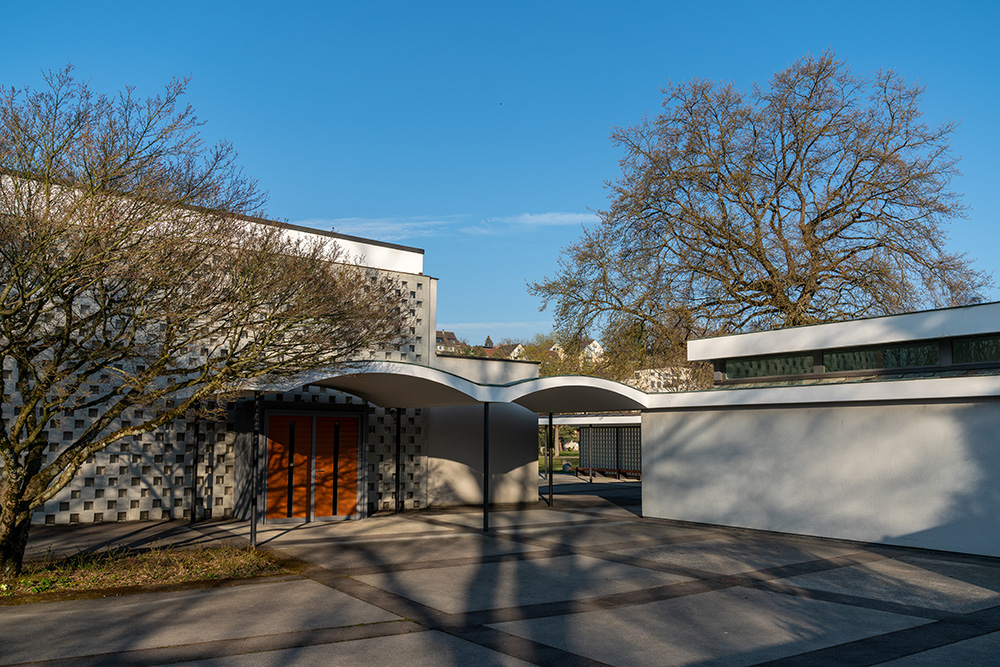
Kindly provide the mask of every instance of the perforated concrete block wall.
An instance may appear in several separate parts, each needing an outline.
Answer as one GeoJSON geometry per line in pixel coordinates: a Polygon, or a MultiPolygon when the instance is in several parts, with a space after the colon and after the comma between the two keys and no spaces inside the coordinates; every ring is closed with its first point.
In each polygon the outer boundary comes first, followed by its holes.
{"type": "MultiPolygon", "coordinates": [[[[33,524],[56,524],[226,517],[234,514],[238,434],[235,404],[229,404],[225,418],[217,421],[176,419],[154,431],[118,442],[88,459],[69,485],[33,513],[33,524]]],[[[296,391],[265,395],[263,400],[301,403],[357,405],[368,417],[361,462],[363,498],[368,513],[396,509],[396,418],[385,408],[364,405],[356,398],[320,387],[308,386],[296,391]]],[[[433,339],[433,292],[430,278],[418,275],[392,274],[398,279],[401,302],[412,318],[408,337],[392,347],[372,354],[373,358],[427,364],[433,339]]],[[[403,410],[401,417],[399,483],[400,507],[408,510],[426,506],[426,449],[420,410],[403,410]]],[[[81,435],[99,411],[98,407],[61,415],[49,424],[46,463],[50,462],[81,435]]],[[[146,419],[141,409],[122,414],[121,425],[146,419]]],[[[2,417],[9,424],[17,409],[10,405],[3,405],[2,417]]],[[[5,367],[3,381],[14,382],[11,371],[5,367]]]]}

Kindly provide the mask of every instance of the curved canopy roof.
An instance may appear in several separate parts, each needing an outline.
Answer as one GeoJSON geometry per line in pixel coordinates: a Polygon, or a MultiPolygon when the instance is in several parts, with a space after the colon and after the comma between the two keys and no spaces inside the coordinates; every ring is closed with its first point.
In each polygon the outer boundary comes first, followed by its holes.
{"type": "Polygon", "coordinates": [[[442,370],[422,365],[386,361],[360,365],[333,373],[320,371],[294,378],[280,384],[256,388],[262,391],[285,391],[308,383],[346,392],[383,407],[412,408],[469,405],[485,403],[516,403],[535,412],[590,412],[636,410],[646,407],[646,394],[632,387],[604,379],[585,376],[562,376],[538,378],[500,385],[478,383],[442,370]]]}
{"type": "Polygon", "coordinates": [[[524,381],[504,387],[507,402],[514,402],[537,413],[590,412],[640,410],[646,407],[646,393],[632,387],[605,379],[586,376],[553,376],[524,381]]]}
{"type": "Polygon", "coordinates": [[[281,392],[312,384],[346,392],[385,408],[413,408],[501,403],[516,403],[536,413],[609,412],[759,405],[779,405],[867,401],[916,400],[930,398],[960,398],[976,396],[1000,396],[1000,375],[849,383],[729,389],[717,391],[646,393],[632,387],[604,379],[585,376],[558,376],[522,380],[506,384],[477,383],[444,370],[414,364],[385,361],[332,371],[319,371],[264,386],[250,386],[245,389],[267,392],[281,392]]]}
{"type": "Polygon", "coordinates": [[[312,381],[310,384],[331,388],[355,395],[382,407],[414,408],[477,404],[483,402],[485,387],[455,375],[437,369],[409,364],[393,364],[385,363],[375,367],[312,381]]]}

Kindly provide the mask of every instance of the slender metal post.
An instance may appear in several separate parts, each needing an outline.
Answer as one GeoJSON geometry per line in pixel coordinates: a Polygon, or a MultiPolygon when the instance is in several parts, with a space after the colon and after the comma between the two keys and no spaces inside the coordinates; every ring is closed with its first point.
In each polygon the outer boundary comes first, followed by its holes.
{"type": "MultiPolygon", "coordinates": [[[[594,431],[593,427],[586,427],[588,436],[588,455],[589,477],[589,483],[593,483],[594,477],[594,467],[595,444],[594,431]]],[[[581,449],[583,439],[582,434],[583,428],[581,428],[581,449]]]]}
{"type": "Polygon", "coordinates": [[[394,410],[396,416],[395,423],[395,489],[394,493],[395,499],[395,513],[399,513],[402,507],[401,490],[402,460],[402,451],[401,422],[403,410],[401,407],[394,410]]]}
{"type": "Polygon", "coordinates": [[[487,402],[483,404],[484,408],[483,433],[483,532],[489,532],[489,526],[490,479],[489,452],[489,410],[490,404],[487,402]]]}
{"type": "Polygon", "coordinates": [[[251,476],[251,510],[250,545],[255,548],[257,544],[258,498],[259,491],[258,468],[259,448],[261,433],[261,422],[260,393],[255,390],[253,400],[254,422],[254,429],[252,445],[251,476]]]}
{"type": "Polygon", "coordinates": [[[622,426],[615,426],[615,457],[616,479],[621,479],[621,446],[620,437],[622,426]]]}
{"type": "Polygon", "coordinates": [[[553,412],[548,413],[548,465],[549,470],[548,481],[548,505],[553,507],[553,477],[554,473],[553,469],[554,465],[554,437],[553,412]]]}
{"type": "Polygon", "coordinates": [[[199,440],[200,436],[200,401],[194,404],[195,411],[194,432],[193,436],[194,440],[194,451],[191,481],[191,499],[189,523],[194,524],[197,520],[197,510],[198,492],[197,483],[200,448],[199,440]]]}

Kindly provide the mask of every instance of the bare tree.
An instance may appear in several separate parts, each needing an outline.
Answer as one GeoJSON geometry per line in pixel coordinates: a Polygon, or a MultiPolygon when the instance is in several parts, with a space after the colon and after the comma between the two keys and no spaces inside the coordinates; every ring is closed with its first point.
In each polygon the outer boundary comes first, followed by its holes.
{"type": "Polygon", "coordinates": [[[558,328],[570,337],[598,327],[607,345],[624,332],[638,349],[662,356],[691,336],[806,324],[974,302],[990,280],[964,257],[945,250],[946,223],[965,214],[958,197],[948,186],[958,171],[948,141],[955,125],[930,126],[922,121],[918,104],[922,91],[891,71],[859,78],[830,51],[817,58],[805,57],[773,77],[769,86],[744,92],[732,86],[696,80],[667,88],[660,116],[613,132],[612,139],[624,149],[621,178],[609,185],[612,200],[599,225],[563,253],[557,274],[529,288],[554,307],[558,328]]]}
{"type": "Polygon", "coordinates": [[[86,459],[117,440],[150,431],[251,380],[341,366],[400,339],[408,324],[393,280],[349,261],[334,244],[297,240],[278,224],[255,220],[263,200],[255,182],[240,173],[230,144],[204,145],[193,109],[177,104],[187,82],[174,80],[159,97],[140,101],[130,89],[115,97],[96,96],[68,70],[49,75],[44,90],[6,90],[0,97],[0,352],[3,370],[0,445],[0,576],[20,571],[32,511],[68,484],[86,459]],[[50,454],[48,430],[64,415],[86,416],[86,426],[71,443],[50,454]]]}

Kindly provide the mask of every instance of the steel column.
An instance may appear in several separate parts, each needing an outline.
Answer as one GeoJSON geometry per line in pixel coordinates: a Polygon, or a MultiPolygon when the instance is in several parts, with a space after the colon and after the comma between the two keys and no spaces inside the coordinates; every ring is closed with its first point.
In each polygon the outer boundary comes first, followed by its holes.
{"type": "Polygon", "coordinates": [[[483,433],[483,531],[488,533],[489,529],[490,476],[489,455],[489,410],[490,404],[487,402],[483,404],[484,408],[483,433]]]}
{"type": "Polygon", "coordinates": [[[258,498],[259,492],[258,467],[259,449],[261,433],[261,414],[260,393],[255,391],[253,399],[254,421],[254,431],[252,445],[251,476],[251,512],[250,541],[251,547],[257,547],[258,498]]]}
{"type": "Polygon", "coordinates": [[[395,505],[394,513],[399,513],[403,506],[401,495],[402,454],[402,449],[401,420],[404,409],[400,408],[396,408],[393,412],[395,412],[395,472],[394,477],[395,487],[394,491],[395,505]]]}
{"type": "Polygon", "coordinates": [[[553,412],[548,413],[548,436],[547,440],[548,458],[548,505],[553,507],[553,477],[554,473],[553,469],[554,463],[554,437],[553,412]]]}

